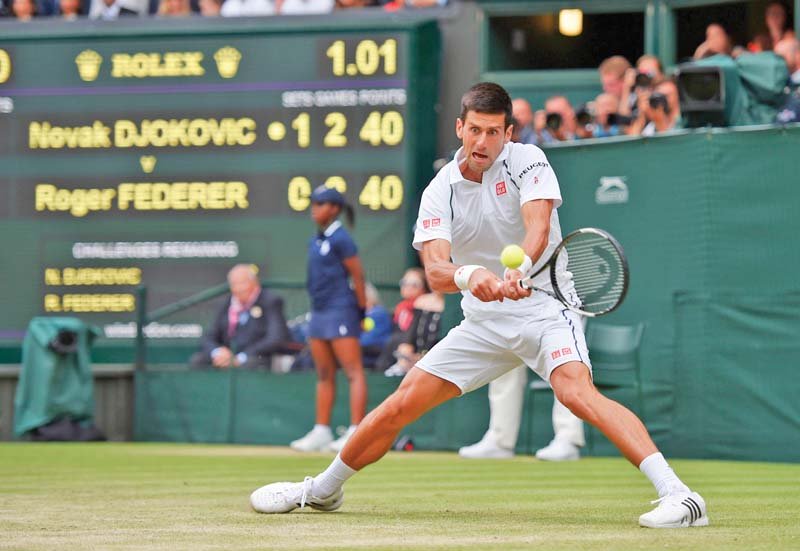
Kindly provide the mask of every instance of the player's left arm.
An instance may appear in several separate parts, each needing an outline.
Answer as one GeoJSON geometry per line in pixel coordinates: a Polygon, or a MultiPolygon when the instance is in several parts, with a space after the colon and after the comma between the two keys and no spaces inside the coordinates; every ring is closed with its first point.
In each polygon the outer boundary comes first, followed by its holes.
{"type": "MultiPolygon", "coordinates": [[[[526,230],[525,236],[521,245],[526,255],[530,257],[533,265],[535,265],[547,247],[549,240],[551,215],[554,201],[550,199],[536,199],[524,203],[521,208],[521,213],[526,230]]],[[[507,270],[505,274],[504,291],[505,296],[513,300],[530,296],[531,291],[520,287],[517,281],[526,276],[520,270],[507,270]]]]}

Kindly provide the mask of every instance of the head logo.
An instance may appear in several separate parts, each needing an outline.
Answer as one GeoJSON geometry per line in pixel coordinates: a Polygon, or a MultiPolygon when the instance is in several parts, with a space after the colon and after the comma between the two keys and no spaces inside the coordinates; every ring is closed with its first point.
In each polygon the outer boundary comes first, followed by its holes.
{"type": "Polygon", "coordinates": [[[599,181],[600,185],[595,192],[595,197],[596,203],[601,205],[608,204],[623,204],[628,202],[629,198],[629,194],[628,187],[626,183],[626,177],[618,176],[601,177],[599,181]]]}
{"type": "Polygon", "coordinates": [[[506,183],[503,181],[496,183],[496,195],[501,196],[501,195],[505,195],[507,192],[506,183]]]}

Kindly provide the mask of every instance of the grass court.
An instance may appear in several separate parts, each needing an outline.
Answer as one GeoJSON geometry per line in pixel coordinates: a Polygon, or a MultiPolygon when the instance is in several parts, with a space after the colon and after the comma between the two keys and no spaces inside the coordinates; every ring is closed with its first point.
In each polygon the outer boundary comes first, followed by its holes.
{"type": "Polygon", "coordinates": [[[604,549],[736,549],[759,550],[800,549],[800,465],[686,460],[671,461],[681,477],[707,499],[711,524],[708,528],[654,531],[637,527],[638,515],[652,507],[648,501],[656,497],[646,478],[620,458],[589,458],[570,463],[544,463],[524,455],[508,461],[462,460],[453,453],[393,453],[347,482],[344,506],[336,513],[321,513],[308,509],[284,515],[260,515],[249,510],[248,495],[254,488],[269,482],[301,479],[322,470],[333,456],[321,454],[301,455],[285,448],[165,444],[58,444],[2,443],[0,453],[0,549],[50,550],[54,549],[151,550],[196,549],[442,549],[547,550],[604,549]]]}

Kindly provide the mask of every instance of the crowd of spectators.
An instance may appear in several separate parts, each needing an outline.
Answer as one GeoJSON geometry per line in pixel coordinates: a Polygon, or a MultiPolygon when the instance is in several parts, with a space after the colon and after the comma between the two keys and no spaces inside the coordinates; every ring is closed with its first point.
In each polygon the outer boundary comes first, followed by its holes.
{"type": "MultiPolygon", "coordinates": [[[[674,77],[666,73],[659,59],[652,55],[642,55],[633,66],[625,57],[617,55],[605,59],[598,68],[602,92],[592,100],[575,108],[564,95],[555,95],[546,99],[542,109],[534,110],[528,101],[522,98],[513,99],[513,110],[515,124],[514,141],[539,145],[589,138],[600,138],[620,135],[649,136],[684,127],[678,88],[674,77]]],[[[800,43],[788,25],[789,18],[785,6],[780,2],[770,2],[765,9],[765,32],[757,34],[746,46],[736,45],[722,24],[713,22],[707,26],[705,40],[696,48],[692,59],[697,60],[716,55],[727,55],[735,58],[744,54],[771,51],[784,59],[790,76],[786,86],[786,103],[778,113],[777,122],[783,123],[800,121],[800,98],[797,91],[800,86],[800,43]]]]}
{"type": "Polygon", "coordinates": [[[447,0],[0,0],[0,17],[13,17],[20,21],[29,21],[39,17],[59,17],[70,21],[85,17],[96,20],[115,20],[122,17],[189,17],[193,16],[212,17],[230,17],[325,14],[335,11],[359,8],[375,7],[390,11],[412,8],[424,8],[445,5],[447,0]]]}

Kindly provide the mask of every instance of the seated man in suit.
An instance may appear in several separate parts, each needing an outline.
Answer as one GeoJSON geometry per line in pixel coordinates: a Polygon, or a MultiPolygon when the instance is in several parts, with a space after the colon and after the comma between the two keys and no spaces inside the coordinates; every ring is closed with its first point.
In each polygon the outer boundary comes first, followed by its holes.
{"type": "Polygon", "coordinates": [[[240,264],[233,267],[227,275],[231,293],[207,330],[203,338],[201,351],[192,356],[191,362],[193,366],[212,365],[217,368],[239,367],[248,368],[269,368],[272,355],[282,350],[286,342],[290,340],[283,310],[283,300],[266,289],[262,289],[255,271],[251,265],[240,264]]]}

